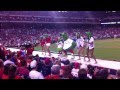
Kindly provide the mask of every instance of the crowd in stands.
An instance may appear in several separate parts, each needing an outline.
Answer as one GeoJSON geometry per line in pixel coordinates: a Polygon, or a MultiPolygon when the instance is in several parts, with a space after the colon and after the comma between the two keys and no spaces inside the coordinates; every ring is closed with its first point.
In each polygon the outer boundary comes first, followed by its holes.
{"type": "Polygon", "coordinates": [[[42,22],[87,22],[85,23],[90,22],[92,23],[93,22],[99,22],[99,19],[98,18],[94,19],[96,18],[82,18],[68,17],[40,17],[36,16],[38,17],[34,16],[18,16],[12,15],[14,16],[8,15],[0,15],[0,21],[30,21],[28,22],[33,21],[31,22],[35,21],[39,22],[37,21],[42,22]]]}
{"type": "Polygon", "coordinates": [[[0,45],[0,79],[119,79],[120,77],[120,70],[116,71],[112,70],[115,72],[113,73],[108,69],[107,68],[99,67],[83,64],[76,62],[71,62],[67,59],[65,58],[60,58],[50,57],[52,58],[44,57],[39,57],[38,55],[34,56],[31,54],[25,53],[23,49],[19,49],[21,50],[16,52],[12,52],[9,50],[4,49],[3,50],[4,46],[0,45]],[[5,53],[3,54],[1,56],[1,53],[5,53]]]}
{"type": "Polygon", "coordinates": [[[76,16],[72,17],[65,17],[61,16],[63,17],[58,16],[60,17],[46,16],[39,16],[25,15],[9,15],[5,14],[7,15],[1,14],[0,15],[0,21],[16,21],[21,22],[19,21],[27,22],[25,21],[34,22],[32,21],[36,22],[34,21],[39,22],[77,22],[90,23],[90,22],[93,23],[100,23],[102,20],[102,22],[106,22],[119,21],[120,18],[118,14],[118,16],[112,15],[114,16],[107,16],[104,18],[100,17],[100,18],[86,17],[74,17],[76,16]]]}

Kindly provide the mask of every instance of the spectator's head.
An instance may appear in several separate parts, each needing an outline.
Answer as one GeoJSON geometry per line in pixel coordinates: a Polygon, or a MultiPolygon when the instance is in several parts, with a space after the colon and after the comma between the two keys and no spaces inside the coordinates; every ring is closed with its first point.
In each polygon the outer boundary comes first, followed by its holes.
{"type": "Polygon", "coordinates": [[[70,63],[69,59],[68,61],[67,59],[64,63],[64,65],[69,65],[70,63]]]}
{"type": "Polygon", "coordinates": [[[79,80],[80,79],[87,79],[87,71],[84,69],[80,69],[78,73],[79,80]]]}
{"type": "Polygon", "coordinates": [[[35,60],[33,60],[30,64],[31,69],[36,69],[37,65],[37,61],[35,60]]]}
{"type": "Polygon", "coordinates": [[[60,66],[58,65],[53,65],[51,68],[51,74],[59,75],[60,73],[60,66]]]}
{"type": "Polygon", "coordinates": [[[58,60],[56,60],[55,63],[55,65],[57,65],[61,66],[61,62],[58,60]]]}
{"type": "Polygon", "coordinates": [[[26,60],[21,60],[20,64],[21,62],[21,66],[27,66],[27,64],[26,60]]]}
{"type": "Polygon", "coordinates": [[[64,66],[63,69],[63,77],[68,79],[72,79],[72,75],[71,72],[72,68],[68,65],[66,66],[64,66]]]}
{"type": "Polygon", "coordinates": [[[45,65],[49,65],[51,61],[49,60],[51,59],[47,58],[45,60],[45,65]]]}
{"type": "Polygon", "coordinates": [[[99,73],[100,79],[107,79],[109,75],[108,70],[109,69],[102,69],[102,71],[101,69],[99,73]]]}
{"type": "Polygon", "coordinates": [[[54,61],[55,59],[55,57],[50,58],[54,61]]]}
{"type": "Polygon", "coordinates": [[[94,73],[94,67],[92,65],[88,65],[88,73],[91,75],[95,74],[94,73]]]}
{"type": "Polygon", "coordinates": [[[34,59],[37,60],[39,60],[40,59],[38,55],[39,54],[37,54],[34,59]]]}
{"type": "Polygon", "coordinates": [[[7,75],[8,75],[9,66],[12,64],[6,64],[4,67],[4,74],[7,75]]]}
{"type": "Polygon", "coordinates": [[[8,72],[9,79],[14,79],[16,75],[16,73],[17,67],[13,64],[12,63],[9,67],[8,72]]]}
{"type": "Polygon", "coordinates": [[[36,57],[39,57],[38,53],[37,55],[36,53],[36,57]]]}
{"type": "Polygon", "coordinates": [[[7,55],[7,59],[10,60],[11,60],[11,55],[7,55]]]}
{"type": "Polygon", "coordinates": [[[14,52],[12,56],[14,56],[12,57],[16,59],[17,58],[17,54],[15,53],[14,52]]]}
{"type": "Polygon", "coordinates": [[[67,59],[64,58],[60,61],[65,65],[70,65],[70,61],[67,59]]]}
{"type": "Polygon", "coordinates": [[[79,69],[80,65],[80,64],[76,62],[75,64],[74,62],[74,67],[75,69],[79,69]]]}
{"type": "Polygon", "coordinates": [[[119,80],[120,78],[120,70],[117,70],[116,75],[119,80]]]}

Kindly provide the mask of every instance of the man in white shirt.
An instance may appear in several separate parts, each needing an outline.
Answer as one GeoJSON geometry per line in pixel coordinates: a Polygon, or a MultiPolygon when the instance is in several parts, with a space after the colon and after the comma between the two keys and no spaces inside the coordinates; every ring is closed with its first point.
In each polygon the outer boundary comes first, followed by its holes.
{"type": "Polygon", "coordinates": [[[36,69],[37,67],[37,62],[38,61],[34,60],[30,63],[30,67],[33,69],[29,72],[29,75],[30,79],[44,79],[44,77],[42,73],[37,71],[36,69]]]}
{"type": "Polygon", "coordinates": [[[92,36],[90,32],[86,32],[88,38],[87,56],[89,60],[88,61],[90,61],[90,56],[91,56],[91,58],[93,58],[95,60],[95,63],[97,63],[95,56],[94,56],[94,48],[95,48],[95,45],[94,45],[94,38],[92,36]],[[89,55],[91,55],[89,56],[89,55]]]}

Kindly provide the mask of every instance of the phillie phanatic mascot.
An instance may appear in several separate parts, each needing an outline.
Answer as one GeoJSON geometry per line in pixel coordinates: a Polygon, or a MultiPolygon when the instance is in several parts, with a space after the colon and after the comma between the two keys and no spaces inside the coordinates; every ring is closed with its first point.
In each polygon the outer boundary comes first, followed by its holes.
{"type": "Polygon", "coordinates": [[[68,37],[67,33],[63,33],[62,35],[63,41],[63,50],[65,54],[65,56],[67,56],[67,52],[73,53],[72,54],[73,57],[71,58],[74,58],[74,50],[76,46],[76,42],[68,37]]]}

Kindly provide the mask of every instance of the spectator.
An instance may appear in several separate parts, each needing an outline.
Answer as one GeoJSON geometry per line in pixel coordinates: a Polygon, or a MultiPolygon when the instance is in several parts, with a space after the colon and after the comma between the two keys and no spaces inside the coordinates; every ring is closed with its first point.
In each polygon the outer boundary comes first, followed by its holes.
{"type": "Polygon", "coordinates": [[[17,70],[17,74],[21,74],[19,75],[23,76],[25,76],[23,77],[27,79],[29,75],[29,70],[27,68],[27,64],[26,60],[22,60],[21,63],[21,67],[18,67],[17,70]]]}
{"type": "Polygon", "coordinates": [[[116,79],[120,79],[120,71],[119,69],[116,73],[116,79]]]}
{"type": "Polygon", "coordinates": [[[64,61],[61,62],[65,65],[69,65],[70,63],[70,61],[68,60],[64,61]]]}
{"type": "Polygon", "coordinates": [[[31,70],[32,69],[29,73],[30,80],[31,79],[44,79],[44,78],[41,72],[36,71],[37,67],[37,62],[38,61],[34,60],[30,63],[31,70]]]}
{"type": "Polygon", "coordinates": [[[68,65],[64,66],[62,68],[63,75],[61,75],[62,77],[60,78],[65,79],[73,79],[73,77],[71,73],[72,68],[68,65]]]}
{"type": "Polygon", "coordinates": [[[87,73],[86,69],[80,69],[78,73],[78,79],[90,79],[87,77],[87,73]]]}
{"type": "Polygon", "coordinates": [[[100,71],[101,70],[97,68],[99,67],[95,67],[93,77],[92,75],[92,79],[100,79],[100,74],[99,76],[100,71]]]}
{"type": "Polygon", "coordinates": [[[8,72],[8,78],[6,79],[22,79],[22,77],[20,77],[20,76],[16,74],[17,67],[13,64],[12,63],[9,67],[8,72]]]}
{"type": "Polygon", "coordinates": [[[49,75],[50,73],[51,75],[51,65],[52,67],[51,62],[49,58],[46,58],[44,63],[42,67],[42,73],[44,76],[45,77],[49,75]]]}
{"type": "Polygon", "coordinates": [[[27,48],[27,56],[32,55],[32,53],[34,50],[33,46],[29,46],[31,47],[27,48]]]}
{"type": "Polygon", "coordinates": [[[18,62],[16,53],[14,53],[16,52],[12,53],[12,56],[11,61],[15,63],[15,65],[18,65],[18,62]]]}
{"type": "Polygon", "coordinates": [[[11,61],[11,55],[7,55],[7,59],[4,63],[4,65],[9,64],[13,64],[15,63],[11,61]]]}
{"type": "Polygon", "coordinates": [[[8,79],[8,73],[9,67],[11,64],[10,63],[5,65],[4,66],[4,71],[2,77],[2,79],[8,79]]]}
{"type": "Polygon", "coordinates": [[[45,77],[45,79],[60,79],[60,66],[58,65],[53,65],[51,68],[51,74],[45,77]]]}
{"type": "Polygon", "coordinates": [[[74,67],[71,72],[71,73],[74,77],[78,78],[78,73],[80,66],[80,64],[76,62],[75,64],[74,62],[74,67]]]}
{"type": "Polygon", "coordinates": [[[88,65],[88,73],[87,75],[91,80],[94,75],[94,66],[90,65],[88,65]]]}
{"type": "Polygon", "coordinates": [[[101,79],[108,79],[109,76],[108,69],[102,69],[100,72],[101,79]]]}
{"type": "Polygon", "coordinates": [[[102,69],[98,71],[96,75],[96,78],[94,79],[108,79],[109,77],[108,69],[102,69]]]}

